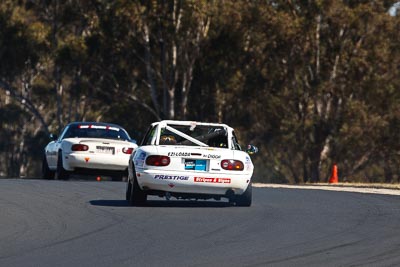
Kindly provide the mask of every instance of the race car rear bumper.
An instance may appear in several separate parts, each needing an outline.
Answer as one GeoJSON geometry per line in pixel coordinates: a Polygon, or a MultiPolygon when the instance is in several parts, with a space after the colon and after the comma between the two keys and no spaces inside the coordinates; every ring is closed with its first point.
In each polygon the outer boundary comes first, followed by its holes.
{"type": "Polygon", "coordinates": [[[72,153],[64,155],[63,162],[63,166],[65,170],[69,171],[73,171],[78,168],[89,169],[105,170],[122,171],[126,170],[128,166],[129,155],[123,155],[119,156],[115,155],[102,155],[96,154],[76,153],[72,153]]]}
{"type": "Polygon", "coordinates": [[[168,171],[168,172],[157,170],[142,170],[135,173],[140,187],[144,190],[150,193],[153,191],[158,192],[169,192],[172,194],[176,193],[191,194],[219,195],[224,196],[228,194],[241,195],[247,188],[251,179],[251,174],[218,173],[190,172],[176,172],[168,171]]]}

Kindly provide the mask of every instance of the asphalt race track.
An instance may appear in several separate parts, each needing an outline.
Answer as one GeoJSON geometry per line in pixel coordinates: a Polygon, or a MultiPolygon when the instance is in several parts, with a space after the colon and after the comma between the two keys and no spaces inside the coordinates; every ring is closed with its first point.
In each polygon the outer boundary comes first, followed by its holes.
{"type": "Polygon", "coordinates": [[[0,179],[0,266],[194,266],[400,266],[400,197],[383,195],[313,190],[270,188],[253,188],[253,204],[250,208],[232,207],[225,202],[203,201],[168,201],[158,198],[152,198],[147,207],[129,207],[124,199],[125,182],[55,181],[20,179],[0,179]]]}

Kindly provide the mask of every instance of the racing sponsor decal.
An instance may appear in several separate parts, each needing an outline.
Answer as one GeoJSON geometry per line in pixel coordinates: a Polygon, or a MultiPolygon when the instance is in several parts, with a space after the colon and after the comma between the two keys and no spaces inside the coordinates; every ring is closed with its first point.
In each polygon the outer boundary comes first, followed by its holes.
{"type": "Polygon", "coordinates": [[[195,160],[186,160],[184,164],[185,164],[185,169],[195,169],[196,163],[195,165],[195,160]]]}
{"type": "Polygon", "coordinates": [[[144,164],[144,161],[146,157],[146,153],[142,151],[139,153],[138,153],[137,157],[136,157],[134,162],[135,164],[135,166],[140,166],[141,168],[144,164]]]}
{"type": "Polygon", "coordinates": [[[209,154],[205,154],[207,155],[203,155],[203,158],[214,159],[220,159],[221,157],[221,155],[209,154]]]}
{"type": "Polygon", "coordinates": [[[189,176],[170,175],[156,175],[155,174],[154,179],[163,180],[188,180],[189,178],[189,176]]]}
{"type": "Polygon", "coordinates": [[[252,166],[251,160],[249,156],[246,156],[246,162],[245,160],[246,170],[249,171],[251,170],[251,166],[252,166]]]}
{"type": "Polygon", "coordinates": [[[202,160],[185,159],[185,163],[184,161],[185,166],[185,170],[191,170],[202,171],[206,171],[207,163],[207,161],[202,159],[202,160]]]}
{"type": "Polygon", "coordinates": [[[144,160],[146,156],[146,153],[142,151],[143,152],[139,153],[137,159],[140,160],[144,160]]]}
{"type": "Polygon", "coordinates": [[[173,157],[183,157],[190,156],[190,153],[188,152],[168,152],[168,156],[173,157]]]}
{"type": "Polygon", "coordinates": [[[194,177],[194,182],[212,183],[231,183],[231,179],[229,178],[219,178],[203,177],[194,177]]]}

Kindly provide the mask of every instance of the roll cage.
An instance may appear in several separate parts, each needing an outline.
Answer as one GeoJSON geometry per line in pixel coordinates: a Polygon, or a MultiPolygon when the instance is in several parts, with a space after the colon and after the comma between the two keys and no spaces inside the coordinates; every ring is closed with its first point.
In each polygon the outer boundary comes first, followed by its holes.
{"type": "Polygon", "coordinates": [[[240,150],[240,146],[237,141],[232,128],[224,124],[195,122],[191,121],[161,121],[159,122],[153,123],[147,132],[143,140],[141,145],[164,145],[187,146],[214,147],[233,149],[236,150],[240,150]]]}

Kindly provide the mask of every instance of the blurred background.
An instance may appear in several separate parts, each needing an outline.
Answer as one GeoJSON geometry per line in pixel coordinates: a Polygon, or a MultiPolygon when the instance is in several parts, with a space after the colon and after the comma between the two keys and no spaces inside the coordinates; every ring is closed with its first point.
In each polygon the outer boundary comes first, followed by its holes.
{"type": "Polygon", "coordinates": [[[334,162],[339,168],[339,181],[398,183],[400,178],[400,23],[396,1],[251,1],[155,0],[151,1],[59,0],[2,0],[0,7],[0,177],[40,177],[43,152],[50,133],[58,133],[70,121],[99,121],[116,123],[123,126],[139,143],[150,123],[163,119],[190,120],[225,123],[235,128],[241,145],[253,144],[259,147],[259,153],[252,156],[255,167],[254,182],[290,183],[327,182],[334,162]]]}

